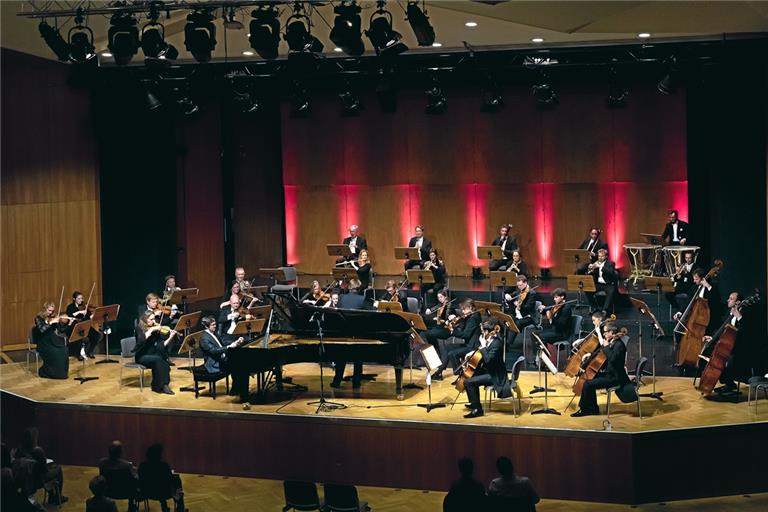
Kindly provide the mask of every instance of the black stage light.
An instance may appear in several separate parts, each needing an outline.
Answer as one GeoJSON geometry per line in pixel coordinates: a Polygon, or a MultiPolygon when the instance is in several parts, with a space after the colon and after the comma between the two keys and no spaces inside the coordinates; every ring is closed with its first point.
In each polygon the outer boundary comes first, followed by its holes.
{"type": "Polygon", "coordinates": [[[616,108],[625,106],[626,102],[629,92],[627,88],[621,85],[616,83],[612,83],[609,87],[608,95],[606,101],[609,108],[616,108]]]}
{"type": "Polygon", "coordinates": [[[162,106],[162,102],[158,98],[154,91],[157,87],[156,83],[152,80],[144,80],[141,82],[145,85],[144,98],[144,102],[146,107],[148,111],[153,111],[157,109],[162,106]]]}
{"type": "Polygon", "coordinates": [[[487,88],[484,88],[481,93],[482,102],[481,107],[481,111],[486,112],[497,112],[503,108],[504,104],[502,93],[497,87],[491,87],[487,88]]]}
{"type": "Polygon", "coordinates": [[[381,56],[394,56],[408,50],[407,46],[401,42],[402,35],[392,29],[392,15],[384,9],[384,2],[377,2],[378,8],[372,15],[369,22],[369,28],[364,32],[372,44],[377,54],[381,56]]]}
{"type": "Polygon", "coordinates": [[[550,82],[549,76],[546,71],[541,70],[539,79],[537,83],[533,85],[532,92],[539,106],[544,108],[556,106],[559,102],[557,94],[554,88],[550,82]]]}
{"type": "Polygon", "coordinates": [[[146,58],[155,59],[160,59],[175,60],[178,56],[178,51],[174,46],[167,43],[164,37],[164,26],[156,22],[151,22],[143,26],[141,33],[141,48],[146,58]]]}
{"type": "Polygon", "coordinates": [[[665,60],[668,68],[667,73],[657,85],[657,89],[662,93],[668,95],[676,93],[677,89],[680,84],[679,70],[677,66],[676,56],[672,56],[665,60]]]}
{"type": "Polygon", "coordinates": [[[409,1],[407,5],[407,19],[413,30],[419,46],[431,46],[435,41],[435,32],[429,21],[426,11],[422,11],[419,7],[417,1],[409,1]]]}
{"type": "Polygon", "coordinates": [[[307,118],[311,113],[312,107],[307,95],[307,92],[300,82],[294,81],[291,99],[291,107],[290,116],[296,118],[307,118]]]}
{"type": "Polygon", "coordinates": [[[185,116],[191,116],[199,111],[198,105],[188,96],[185,96],[177,100],[177,105],[181,111],[185,116]]]}
{"type": "Polygon", "coordinates": [[[93,44],[93,33],[89,27],[79,25],[70,29],[68,36],[70,49],[70,53],[69,60],[75,63],[82,64],[91,61],[95,62],[96,55],[95,48],[93,44]]]}
{"type": "Polygon", "coordinates": [[[431,87],[425,91],[427,98],[427,105],[425,108],[425,113],[430,114],[443,114],[447,108],[447,99],[437,78],[438,77],[433,77],[431,87]]]}
{"type": "Polygon", "coordinates": [[[361,111],[363,108],[359,96],[352,91],[350,87],[339,95],[342,108],[342,116],[347,117],[354,117],[359,116],[361,111]]]}
{"type": "Polygon", "coordinates": [[[59,31],[59,29],[51,26],[44,20],[39,23],[38,28],[41,36],[49,47],[56,55],[59,61],[67,61],[70,57],[70,45],[64,40],[59,31]]]}
{"type": "Polygon", "coordinates": [[[354,2],[343,2],[334,8],[334,12],[337,15],[334,21],[334,25],[330,33],[330,40],[337,46],[342,49],[344,53],[354,56],[358,56],[364,53],[364,44],[362,40],[361,23],[361,19],[359,15],[361,8],[354,2]]]}
{"type": "Polygon", "coordinates": [[[185,48],[192,54],[196,61],[203,63],[210,61],[212,53],[216,46],[216,28],[213,22],[214,17],[209,10],[204,9],[197,10],[187,16],[187,23],[184,30],[185,34],[185,48]]]}
{"type": "Polygon", "coordinates": [[[112,17],[110,22],[111,26],[108,32],[108,47],[118,65],[127,65],[132,59],[137,52],[139,47],[139,36],[136,19],[130,12],[118,11],[112,17]]]}
{"type": "Polygon", "coordinates": [[[380,110],[384,112],[391,113],[396,111],[397,107],[397,90],[393,80],[388,76],[381,72],[381,77],[376,86],[375,91],[378,99],[380,110]]]}
{"type": "Polygon", "coordinates": [[[302,14],[294,14],[288,19],[286,31],[284,38],[288,44],[290,52],[315,53],[322,52],[324,45],[315,37],[311,35],[309,18],[302,14]]]}
{"type": "Polygon", "coordinates": [[[260,8],[252,11],[251,16],[249,42],[251,47],[264,59],[275,59],[278,55],[278,48],[280,40],[280,29],[279,12],[273,7],[268,8],[260,8]]]}

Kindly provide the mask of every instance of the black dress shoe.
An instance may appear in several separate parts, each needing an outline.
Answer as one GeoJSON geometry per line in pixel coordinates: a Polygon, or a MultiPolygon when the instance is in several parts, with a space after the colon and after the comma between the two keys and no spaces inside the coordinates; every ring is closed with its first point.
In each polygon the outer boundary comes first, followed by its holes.
{"type": "Polygon", "coordinates": [[[596,415],[597,413],[587,411],[580,409],[570,415],[572,417],[582,417],[587,416],[596,415]]]}
{"type": "Polygon", "coordinates": [[[174,362],[170,360],[168,360],[169,367],[170,366],[176,366],[174,362]]]}
{"type": "Polygon", "coordinates": [[[471,404],[464,404],[464,407],[471,410],[472,409],[474,409],[474,406],[471,404]]]}
{"type": "Polygon", "coordinates": [[[438,381],[442,381],[443,379],[442,371],[437,371],[431,376],[431,380],[438,381]]]}
{"type": "Polygon", "coordinates": [[[334,380],[330,382],[330,387],[335,388],[340,388],[341,386],[341,381],[334,380]]]}
{"type": "Polygon", "coordinates": [[[162,394],[172,395],[176,394],[168,387],[167,385],[163,387],[161,391],[162,394]]]}
{"type": "Polygon", "coordinates": [[[474,418],[483,416],[484,414],[483,410],[480,408],[475,408],[477,409],[472,409],[470,412],[465,415],[464,414],[464,418],[474,418]]]}

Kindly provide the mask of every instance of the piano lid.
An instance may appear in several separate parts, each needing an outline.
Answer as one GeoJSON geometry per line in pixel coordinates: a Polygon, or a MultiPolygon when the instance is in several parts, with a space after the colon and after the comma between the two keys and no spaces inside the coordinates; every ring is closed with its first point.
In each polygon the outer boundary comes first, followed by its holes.
{"type": "Polygon", "coordinates": [[[325,336],[334,336],[338,335],[367,338],[377,333],[402,334],[408,333],[411,327],[408,321],[398,315],[391,313],[366,310],[338,309],[318,307],[306,304],[299,304],[290,308],[291,312],[290,324],[295,331],[313,332],[317,333],[318,327],[317,322],[319,318],[325,336]]]}

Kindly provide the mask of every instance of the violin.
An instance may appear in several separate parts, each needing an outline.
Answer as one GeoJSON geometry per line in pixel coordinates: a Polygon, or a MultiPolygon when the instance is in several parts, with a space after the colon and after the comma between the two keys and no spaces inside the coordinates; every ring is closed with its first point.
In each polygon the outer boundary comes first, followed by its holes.
{"type": "Polygon", "coordinates": [[[77,320],[76,318],[70,317],[65,314],[57,314],[55,313],[48,316],[46,320],[47,323],[50,324],[58,322],[61,325],[66,325],[70,323],[77,320]]]}
{"type": "Polygon", "coordinates": [[[461,323],[467,319],[475,313],[475,310],[465,314],[459,315],[453,318],[446,321],[446,328],[452,333],[455,328],[461,323]]]}

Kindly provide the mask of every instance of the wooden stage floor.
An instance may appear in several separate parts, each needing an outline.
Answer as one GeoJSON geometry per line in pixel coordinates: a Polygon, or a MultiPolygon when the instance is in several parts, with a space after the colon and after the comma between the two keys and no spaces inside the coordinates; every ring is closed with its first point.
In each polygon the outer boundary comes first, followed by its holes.
{"type": "MultiPolygon", "coordinates": [[[[530,415],[532,411],[543,407],[543,393],[528,394],[539,381],[537,372],[521,372],[522,407],[516,416],[510,400],[495,400],[483,418],[464,419],[466,395],[461,393],[454,409],[450,405],[456,398],[449,369],[444,380],[432,384],[432,401],[449,405],[428,412],[417,405],[429,402],[425,384],[425,370],[413,370],[413,381],[425,389],[405,389],[405,400],[396,400],[394,389],[394,370],[387,366],[365,365],[364,372],[376,375],[376,381],[364,381],[359,390],[352,390],[350,382],[344,382],[339,390],[328,387],[333,370],[324,368],[326,398],[346,405],[345,409],[319,413],[335,417],[412,422],[540,429],[563,429],[577,431],[604,431],[606,395],[597,394],[603,416],[571,418],[570,413],[576,411],[578,399],[569,405],[573,396],[570,387],[572,380],[561,374],[549,377],[549,386],[556,391],[549,394],[549,405],[563,415],[530,415]]],[[[319,397],[319,366],[311,362],[285,366],[285,374],[292,377],[294,382],[309,387],[308,391],[300,393],[270,393],[267,404],[251,404],[249,411],[224,392],[224,382],[220,381],[216,400],[211,399],[207,389],[202,390],[199,400],[190,392],[180,392],[178,388],[192,384],[190,374],[177,368],[186,364],[186,359],[176,359],[178,367],[172,368],[171,388],[177,392],[172,396],[154,393],[148,388],[149,372],[145,374],[145,389],[139,392],[138,370],[123,370],[123,387],[119,385],[120,364],[88,364],[87,375],[100,378],[83,384],[72,379],[81,373],[81,365],[72,361],[69,380],[39,379],[22,363],[3,365],[0,374],[0,387],[5,391],[39,402],[197,411],[226,412],[245,416],[257,414],[284,415],[315,415],[317,408],[306,403],[319,397]]],[[[747,405],[744,392],[738,402],[703,399],[693,387],[691,377],[657,377],[656,390],[663,392],[663,401],[645,397],[641,399],[642,419],[638,418],[635,404],[623,404],[614,397],[612,401],[611,428],[617,432],[639,432],[768,422],[768,399],[757,408],[747,405]]],[[[640,392],[649,393],[652,389],[652,378],[648,376],[640,392]]],[[[403,380],[409,383],[409,371],[406,367],[403,380]]]]}

